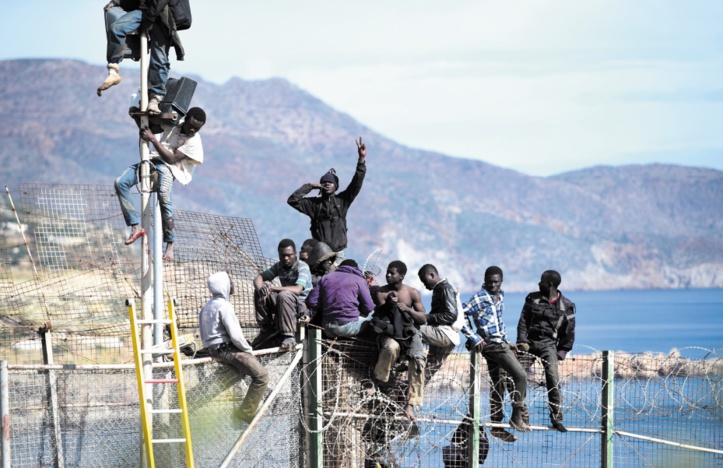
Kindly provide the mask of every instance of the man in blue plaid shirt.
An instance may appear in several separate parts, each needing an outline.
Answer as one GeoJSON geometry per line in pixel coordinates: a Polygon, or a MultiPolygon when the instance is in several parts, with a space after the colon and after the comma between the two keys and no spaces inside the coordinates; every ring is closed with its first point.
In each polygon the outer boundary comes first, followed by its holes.
{"type": "MultiPolygon", "coordinates": [[[[510,389],[513,411],[510,420],[510,426],[518,431],[525,432],[530,430],[526,420],[527,409],[525,402],[527,382],[525,371],[515,355],[516,348],[514,344],[508,343],[506,330],[502,317],[504,309],[504,294],[501,289],[504,274],[498,266],[490,266],[485,272],[484,286],[463,306],[466,322],[461,331],[467,338],[467,346],[470,350],[481,352],[487,363],[489,373],[493,386],[490,392],[490,402],[491,422],[501,423],[503,418],[502,412],[504,393],[506,389],[504,371],[513,379],[514,387],[510,389]]],[[[490,434],[509,442],[514,442],[518,438],[501,428],[493,428],[490,434]]]]}

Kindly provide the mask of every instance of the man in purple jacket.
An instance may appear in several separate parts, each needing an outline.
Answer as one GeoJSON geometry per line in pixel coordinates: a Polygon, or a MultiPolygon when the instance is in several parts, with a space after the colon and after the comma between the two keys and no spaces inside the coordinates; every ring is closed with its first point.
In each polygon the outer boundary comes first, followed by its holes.
{"type": "Polygon", "coordinates": [[[336,271],[322,277],[307,299],[307,306],[311,309],[313,314],[322,313],[321,322],[326,333],[334,337],[347,337],[356,336],[364,324],[371,320],[374,306],[370,293],[368,284],[357,264],[354,260],[348,259],[342,262],[336,271]]]}

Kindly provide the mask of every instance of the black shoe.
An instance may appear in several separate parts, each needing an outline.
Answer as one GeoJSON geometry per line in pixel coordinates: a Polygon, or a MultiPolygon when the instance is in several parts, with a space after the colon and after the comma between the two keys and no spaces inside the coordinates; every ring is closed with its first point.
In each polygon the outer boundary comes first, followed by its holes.
{"type": "Polygon", "coordinates": [[[251,343],[251,347],[254,349],[259,349],[263,344],[269,345],[268,341],[276,334],[273,330],[266,329],[262,329],[259,333],[251,343]]]}
{"type": "Polygon", "coordinates": [[[563,424],[561,421],[552,421],[552,427],[558,431],[561,432],[568,432],[568,430],[563,424]]]}
{"type": "Polygon", "coordinates": [[[502,428],[494,427],[489,430],[491,435],[504,441],[512,443],[519,439],[513,434],[509,432],[502,428]]]}

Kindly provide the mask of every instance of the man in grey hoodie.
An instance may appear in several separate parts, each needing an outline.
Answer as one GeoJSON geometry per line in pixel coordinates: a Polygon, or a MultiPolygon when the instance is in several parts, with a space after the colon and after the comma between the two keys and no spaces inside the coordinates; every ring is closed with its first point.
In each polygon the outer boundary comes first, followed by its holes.
{"type": "Polygon", "coordinates": [[[257,411],[269,383],[269,374],[252,353],[252,349],[244,336],[232,305],[228,299],[235,292],[229,276],[226,272],[217,272],[208,277],[207,284],[209,289],[213,296],[202,309],[199,315],[199,326],[202,342],[212,358],[232,366],[240,376],[249,376],[252,380],[241,406],[236,415],[244,421],[250,423],[257,411]]]}

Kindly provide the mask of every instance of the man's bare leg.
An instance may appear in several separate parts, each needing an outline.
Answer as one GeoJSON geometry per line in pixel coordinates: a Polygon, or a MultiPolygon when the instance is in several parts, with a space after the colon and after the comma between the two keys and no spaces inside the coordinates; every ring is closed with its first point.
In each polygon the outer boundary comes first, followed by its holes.
{"type": "Polygon", "coordinates": [[[173,261],[174,258],[173,253],[173,243],[168,242],[166,245],[166,249],[164,254],[162,258],[165,261],[173,261]]]}

